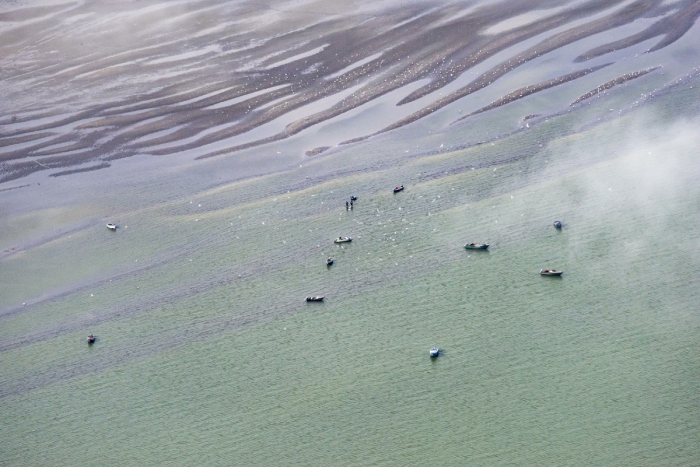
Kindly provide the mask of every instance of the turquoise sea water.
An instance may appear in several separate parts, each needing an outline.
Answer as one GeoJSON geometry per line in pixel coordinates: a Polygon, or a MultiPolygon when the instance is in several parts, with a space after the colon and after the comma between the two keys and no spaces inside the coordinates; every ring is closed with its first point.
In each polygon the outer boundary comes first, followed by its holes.
{"type": "MultiPolygon", "coordinates": [[[[653,109],[595,126],[582,125],[586,111],[556,117],[532,129],[466,149],[436,152],[442,140],[457,139],[471,127],[418,137],[414,129],[305,161],[301,167],[244,181],[166,188],[157,184],[85,194],[71,205],[3,217],[0,238],[3,250],[21,242],[24,233],[59,229],[55,236],[3,257],[0,269],[0,465],[24,465],[140,465],[696,465],[700,460],[696,433],[700,427],[698,314],[700,265],[698,121],[683,114],[697,91],[664,96],[653,109]],[[465,251],[464,243],[489,241],[490,251],[465,251]],[[564,269],[563,278],[540,277],[540,268],[564,269]],[[104,228],[104,212],[120,226],[115,233],[104,228]],[[305,295],[325,294],[325,303],[304,303],[305,295]],[[345,211],[344,202],[352,193],[359,198],[352,211],[345,211]],[[333,245],[339,235],[354,237],[352,244],[333,245]],[[433,344],[443,350],[438,360],[427,357],[433,344]],[[99,338],[93,347],[84,342],[90,332],[99,338]],[[407,190],[395,195],[390,188],[402,182],[407,190]],[[560,232],[551,225],[557,218],[565,224],[560,232]],[[324,265],[329,255],[337,260],[330,269],[324,265]]],[[[493,128],[488,114],[474,122],[476,132],[493,128]]]]}

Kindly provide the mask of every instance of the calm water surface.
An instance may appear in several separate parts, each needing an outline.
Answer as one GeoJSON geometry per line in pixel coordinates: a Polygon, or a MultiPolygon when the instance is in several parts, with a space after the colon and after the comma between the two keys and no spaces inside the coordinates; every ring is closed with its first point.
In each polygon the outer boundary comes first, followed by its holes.
{"type": "MultiPolygon", "coordinates": [[[[699,464],[700,384],[697,304],[700,300],[699,166],[697,162],[697,120],[674,123],[672,110],[644,116],[662,129],[646,133],[642,117],[623,117],[610,124],[581,129],[586,112],[552,119],[534,129],[468,149],[427,154],[456,133],[385,138],[302,163],[302,167],[245,181],[197,186],[198,174],[183,178],[182,187],[141,184],[138,192],[116,178],[114,192],[85,191],[71,205],[9,216],[2,221],[1,246],[24,245],[20,252],[5,255],[0,268],[0,465],[73,465],[90,459],[99,465],[691,465],[699,464]],[[25,233],[47,231],[55,223],[53,237],[24,246],[25,233]],[[464,243],[489,241],[490,251],[465,251],[464,243]],[[562,278],[540,277],[539,268],[564,269],[562,278]],[[115,233],[103,228],[105,212],[120,226],[115,233]],[[360,198],[351,212],[345,211],[344,202],[352,193],[360,198]],[[325,294],[325,303],[304,303],[304,296],[325,294]],[[333,245],[333,237],[353,236],[352,244],[333,245]],[[433,344],[443,350],[439,359],[427,358],[433,344]],[[401,182],[408,188],[395,196],[390,189],[401,182]],[[84,344],[90,332],[99,338],[93,347],[84,344]],[[551,227],[556,218],[565,224],[560,232],[551,227]],[[330,269],[324,265],[328,255],[337,260],[330,269]]],[[[668,96],[659,109],[679,107],[677,97],[668,96]]],[[[98,177],[119,176],[116,167],[98,177]]],[[[491,124],[486,116],[474,131],[491,124]]]]}

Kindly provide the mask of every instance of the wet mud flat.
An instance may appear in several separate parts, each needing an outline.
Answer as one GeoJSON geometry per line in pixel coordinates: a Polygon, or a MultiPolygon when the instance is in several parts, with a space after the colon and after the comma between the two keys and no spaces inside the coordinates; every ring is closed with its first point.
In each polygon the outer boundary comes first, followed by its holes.
{"type": "MultiPolygon", "coordinates": [[[[2,78],[8,85],[0,118],[0,181],[10,181],[40,171],[112,161],[139,154],[168,155],[189,151],[199,160],[284,140],[312,127],[319,127],[347,113],[421,80],[428,82],[397,101],[396,114],[375,121],[375,130],[364,136],[341,139],[334,144],[355,142],[411,124],[512,74],[533,61],[582,40],[652,17],[649,27],[624,39],[599,46],[571,60],[587,60],[664,35],[649,52],[657,53],[683,37],[700,13],[696,2],[637,1],[630,3],[591,0],[559,10],[544,0],[530,0],[514,4],[452,3],[396,5],[392,2],[356,2],[352,11],[340,4],[326,3],[323,15],[304,2],[276,10],[252,3],[184,2],[169,4],[153,0],[114,9],[95,4],[71,4],[34,7],[13,6],[2,12],[8,27],[0,31],[2,78]],[[271,128],[269,135],[243,142],[247,134],[289,116],[291,121],[281,130],[271,128]],[[469,81],[469,72],[505,52],[507,57],[469,81]],[[421,101],[420,109],[402,117],[402,106],[421,101]],[[508,52],[535,37],[539,42],[523,51],[508,52]],[[542,16],[538,21],[519,19],[535,13],[542,16]],[[142,26],[125,35],[125,24],[142,26]],[[48,44],[47,39],[60,32],[60,40],[48,44]],[[441,91],[450,86],[457,88],[440,97],[441,91]],[[115,18],[103,24],[98,18],[115,18]]],[[[564,75],[523,87],[525,93],[558,86],[582,76],[564,75]]],[[[500,103],[510,102],[515,96],[507,96],[500,103]]]]}

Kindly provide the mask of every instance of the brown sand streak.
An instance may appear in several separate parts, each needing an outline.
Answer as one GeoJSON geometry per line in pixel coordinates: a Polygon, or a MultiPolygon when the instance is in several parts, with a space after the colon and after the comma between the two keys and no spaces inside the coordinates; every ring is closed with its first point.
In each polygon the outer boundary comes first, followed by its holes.
{"type": "Polygon", "coordinates": [[[635,79],[651,72],[661,67],[653,67],[645,70],[629,73],[621,76],[615,79],[611,80],[596,88],[584,94],[571,103],[570,106],[573,106],[597,94],[602,91],[606,90],[630,80],[635,79]]]}
{"type": "Polygon", "coordinates": [[[535,93],[551,88],[570,81],[574,80],[608,66],[612,64],[610,63],[599,66],[581,70],[562,76],[533,85],[521,88],[495,101],[488,105],[466,115],[456,120],[455,123],[480,113],[485,112],[523,98],[535,93]]]}

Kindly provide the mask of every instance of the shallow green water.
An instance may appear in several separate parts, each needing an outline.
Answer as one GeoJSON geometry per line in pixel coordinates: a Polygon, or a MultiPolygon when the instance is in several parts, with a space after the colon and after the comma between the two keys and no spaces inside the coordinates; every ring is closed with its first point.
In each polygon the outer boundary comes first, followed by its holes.
{"type": "MultiPolygon", "coordinates": [[[[470,149],[416,158],[402,158],[400,137],[311,161],[297,170],[194,192],[134,209],[122,204],[115,233],[92,217],[109,203],[101,194],[71,208],[75,218],[95,223],[5,258],[0,268],[0,457],[5,465],[74,465],[90,458],[100,465],[697,465],[697,434],[700,427],[700,373],[697,362],[700,288],[699,169],[697,162],[697,121],[659,128],[662,135],[619,136],[636,122],[632,117],[569,136],[581,115],[559,117],[530,131],[470,149]],[[488,252],[467,252],[462,245],[471,241],[492,243],[488,252]],[[563,278],[543,278],[537,272],[546,266],[565,270],[563,278]],[[351,193],[360,197],[351,213],[342,206],[351,193]],[[304,303],[309,294],[326,294],[325,303],[304,303]],[[351,235],[353,243],[337,247],[332,238],[351,235]],[[431,361],[427,350],[437,344],[442,357],[431,361]],[[389,189],[400,182],[408,188],[395,196],[389,189]],[[88,333],[99,336],[95,346],[84,345],[88,333]],[[555,218],[565,222],[562,232],[551,227],[555,218]],[[333,268],[324,266],[328,255],[337,259],[333,268]]],[[[57,217],[50,211],[5,220],[3,247],[17,241],[17,232],[57,217]]],[[[424,147],[437,147],[441,134],[419,140],[424,147]]],[[[141,198],[158,197],[144,186],[141,198]]]]}

